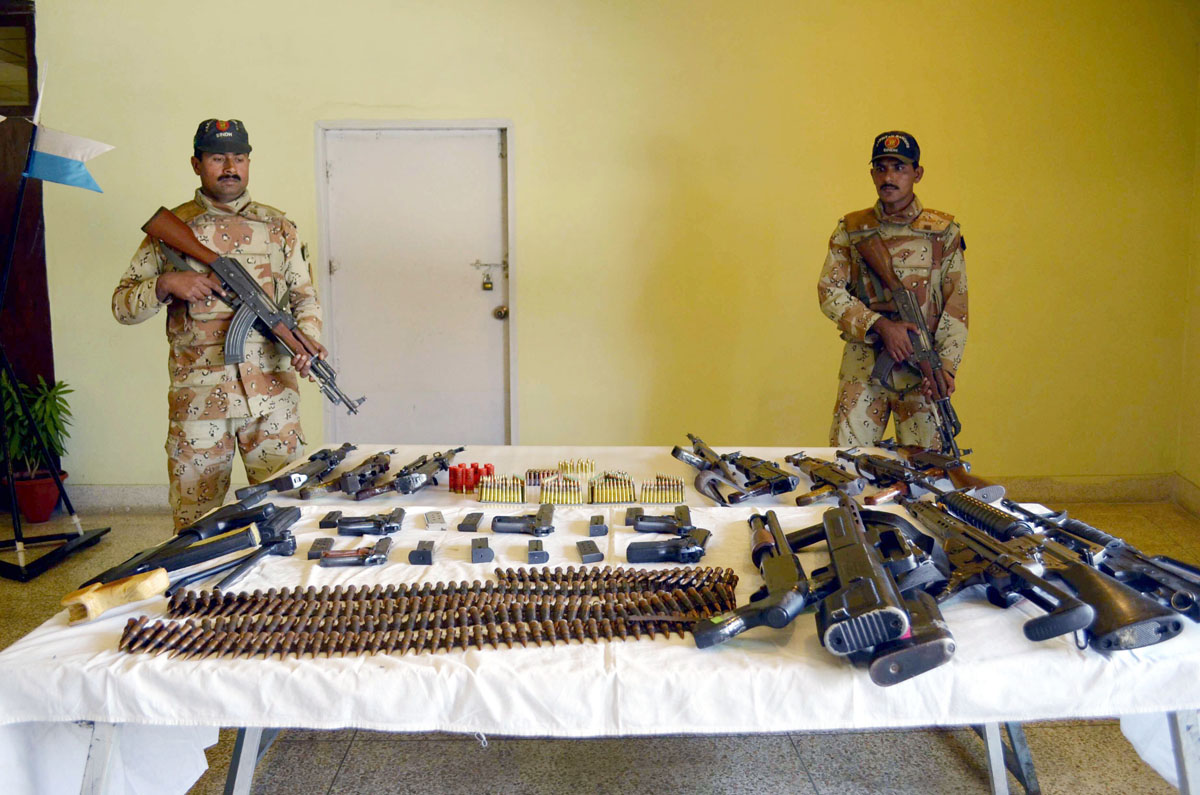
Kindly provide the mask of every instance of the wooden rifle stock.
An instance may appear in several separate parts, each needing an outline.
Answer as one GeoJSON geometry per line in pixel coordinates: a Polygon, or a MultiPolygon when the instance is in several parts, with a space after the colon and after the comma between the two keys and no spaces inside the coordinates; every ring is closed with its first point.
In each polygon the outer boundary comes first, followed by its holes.
{"type": "Polygon", "coordinates": [[[190,227],[165,207],[161,207],[141,229],[151,237],[206,265],[211,265],[220,255],[202,244],[195,236],[190,227]]]}

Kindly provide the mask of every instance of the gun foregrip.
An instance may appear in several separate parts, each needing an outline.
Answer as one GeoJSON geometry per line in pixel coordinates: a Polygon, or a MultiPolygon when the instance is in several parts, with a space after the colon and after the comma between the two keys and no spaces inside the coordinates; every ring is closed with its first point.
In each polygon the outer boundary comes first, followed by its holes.
{"type": "Polygon", "coordinates": [[[1089,605],[1076,598],[1070,598],[1060,602],[1052,612],[1031,619],[1024,624],[1023,631],[1027,638],[1034,641],[1041,641],[1087,628],[1093,622],[1095,615],[1093,608],[1089,605]]]}

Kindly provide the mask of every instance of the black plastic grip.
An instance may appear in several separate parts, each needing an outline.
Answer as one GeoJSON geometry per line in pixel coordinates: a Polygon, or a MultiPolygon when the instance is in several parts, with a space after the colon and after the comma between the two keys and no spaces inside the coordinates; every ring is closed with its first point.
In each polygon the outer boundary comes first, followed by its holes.
{"type": "Polygon", "coordinates": [[[257,546],[260,540],[259,532],[255,526],[251,526],[197,542],[168,557],[155,559],[156,565],[168,571],[172,571],[218,558],[227,554],[257,546]]]}
{"type": "Polygon", "coordinates": [[[1031,619],[1024,624],[1023,631],[1028,640],[1041,641],[1087,628],[1093,622],[1095,615],[1092,606],[1072,597],[1062,601],[1052,612],[1031,619]]]}

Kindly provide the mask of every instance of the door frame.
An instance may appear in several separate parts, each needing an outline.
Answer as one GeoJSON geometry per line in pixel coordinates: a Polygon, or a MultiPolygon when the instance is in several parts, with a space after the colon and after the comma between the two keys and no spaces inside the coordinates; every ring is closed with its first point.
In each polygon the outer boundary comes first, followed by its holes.
{"type": "MultiPolygon", "coordinates": [[[[505,385],[508,414],[507,445],[519,444],[517,373],[517,346],[515,325],[513,319],[516,315],[515,241],[514,201],[514,124],[507,119],[460,119],[456,120],[343,120],[317,121],[315,125],[315,177],[317,192],[318,244],[317,278],[326,324],[323,336],[329,349],[336,352],[336,325],[333,321],[336,310],[336,299],[330,281],[329,243],[330,239],[329,186],[326,141],[329,134],[342,131],[498,130],[504,151],[504,182],[501,193],[501,212],[505,215],[502,229],[503,247],[507,257],[509,318],[507,322],[508,344],[505,385]]],[[[323,400],[323,420],[325,429],[332,427],[337,412],[345,409],[323,400]]]]}

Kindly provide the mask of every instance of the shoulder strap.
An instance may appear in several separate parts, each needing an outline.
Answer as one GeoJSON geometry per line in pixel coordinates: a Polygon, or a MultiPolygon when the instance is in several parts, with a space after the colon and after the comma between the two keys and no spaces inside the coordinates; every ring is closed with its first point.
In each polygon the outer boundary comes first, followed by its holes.
{"type": "Polygon", "coordinates": [[[844,219],[845,226],[848,234],[860,233],[871,230],[876,229],[880,226],[880,222],[874,211],[874,207],[870,207],[863,210],[855,211],[847,214],[844,219]]]}

